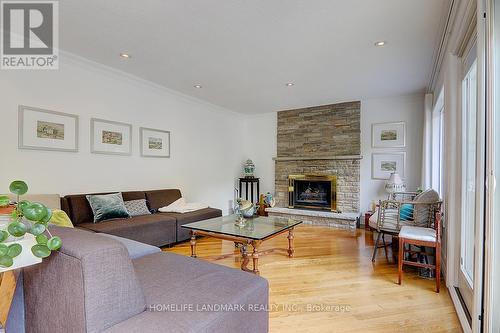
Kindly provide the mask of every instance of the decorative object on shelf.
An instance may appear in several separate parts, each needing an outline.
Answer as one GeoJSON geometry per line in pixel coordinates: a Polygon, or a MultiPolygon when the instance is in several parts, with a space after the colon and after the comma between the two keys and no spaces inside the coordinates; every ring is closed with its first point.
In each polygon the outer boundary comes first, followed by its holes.
{"type": "Polygon", "coordinates": [[[257,214],[260,216],[268,216],[268,213],[266,212],[266,208],[274,207],[276,203],[273,195],[269,192],[266,193],[268,194],[261,194],[259,200],[257,214]]]}
{"type": "Polygon", "coordinates": [[[141,156],[146,157],[153,157],[170,158],[170,131],[159,130],[155,129],[140,127],[140,138],[141,156]]]}
{"type": "Polygon", "coordinates": [[[389,179],[392,173],[397,173],[403,177],[405,173],[405,162],[406,152],[395,152],[391,153],[372,153],[372,179],[382,179],[384,180],[389,179]]]}
{"type": "Polygon", "coordinates": [[[256,209],[253,203],[250,201],[238,198],[237,201],[239,209],[239,211],[243,217],[248,218],[252,217],[255,214],[256,210],[256,209]]]}
{"type": "Polygon", "coordinates": [[[406,146],[405,138],[406,134],[406,126],[405,122],[390,122],[386,123],[380,123],[372,124],[372,148],[402,148],[406,146]]]}
{"type": "Polygon", "coordinates": [[[389,193],[391,194],[397,192],[406,192],[406,185],[398,173],[394,172],[392,172],[385,186],[385,190],[389,193]]]}
{"type": "Polygon", "coordinates": [[[57,250],[61,247],[62,243],[61,239],[57,236],[52,236],[48,228],[48,223],[52,216],[52,211],[44,205],[39,203],[23,200],[19,200],[20,196],[25,194],[28,190],[28,186],[25,182],[17,180],[11,183],[9,188],[11,193],[17,195],[17,200],[12,209],[7,223],[0,225],[0,273],[9,270],[26,266],[27,263],[32,264],[40,262],[42,258],[48,257],[53,250],[57,250]],[[25,250],[28,245],[31,249],[31,253],[25,250]],[[26,233],[32,234],[25,237],[26,233]]]}
{"type": "Polygon", "coordinates": [[[247,178],[254,178],[255,165],[251,159],[247,159],[247,160],[244,165],[244,176],[247,178]]]}
{"type": "Polygon", "coordinates": [[[20,149],[27,149],[78,152],[78,131],[79,127],[78,123],[79,119],[77,115],[70,114],[21,105],[18,108],[18,140],[20,149]]]}
{"type": "Polygon", "coordinates": [[[91,152],[101,154],[127,155],[131,155],[132,147],[132,125],[124,123],[93,118],[91,120],[91,152]]]}

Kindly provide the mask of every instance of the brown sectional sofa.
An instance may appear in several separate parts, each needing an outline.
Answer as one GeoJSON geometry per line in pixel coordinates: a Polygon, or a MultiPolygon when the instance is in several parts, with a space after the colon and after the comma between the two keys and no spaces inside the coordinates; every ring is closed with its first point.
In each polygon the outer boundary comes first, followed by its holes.
{"type": "Polygon", "coordinates": [[[169,205],[182,196],[180,190],[176,189],[164,189],[162,190],[140,191],[134,191],[122,192],[124,201],[142,199],[146,199],[149,209],[154,213],[150,215],[146,215],[123,219],[115,219],[94,223],[92,210],[86,198],[86,194],[68,195],[61,198],[61,207],[68,215],[76,227],[96,232],[109,234],[129,239],[156,246],[164,246],[187,240],[190,236],[188,231],[180,227],[185,224],[211,218],[222,216],[222,211],[214,208],[207,208],[187,213],[160,213],[156,211],[160,208],[169,205]]]}

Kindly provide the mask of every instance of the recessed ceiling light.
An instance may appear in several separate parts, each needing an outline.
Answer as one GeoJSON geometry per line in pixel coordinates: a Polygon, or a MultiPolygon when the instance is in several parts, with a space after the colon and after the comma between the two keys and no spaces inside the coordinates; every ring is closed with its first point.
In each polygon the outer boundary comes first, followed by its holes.
{"type": "Polygon", "coordinates": [[[295,84],[291,82],[284,84],[288,87],[292,86],[295,84]]]}
{"type": "Polygon", "coordinates": [[[194,89],[195,88],[199,89],[202,88],[202,85],[198,84],[194,85],[194,89]]]}
{"type": "Polygon", "coordinates": [[[386,42],[384,41],[377,41],[376,43],[375,41],[375,46],[380,47],[385,46],[386,44],[386,42]]]}
{"type": "Polygon", "coordinates": [[[126,53],[120,53],[120,57],[128,59],[131,58],[131,55],[130,55],[126,53]]]}

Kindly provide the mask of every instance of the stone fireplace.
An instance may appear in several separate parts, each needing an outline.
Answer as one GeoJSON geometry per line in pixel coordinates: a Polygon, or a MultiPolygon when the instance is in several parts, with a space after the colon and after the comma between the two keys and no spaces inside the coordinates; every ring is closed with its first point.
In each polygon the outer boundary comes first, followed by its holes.
{"type": "Polygon", "coordinates": [[[360,101],[290,110],[278,112],[277,137],[277,155],[275,159],[275,185],[277,204],[274,215],[280,214],[284,216],[290,213],[298,213],[312,215],[321,219],[321,224],[340,226],[344,225],[344,218],[348,226],[352,229],[352,222],[359,216],[360,166],[361,155],[360,140],[360,101]],[[333,179],[328,190],[328,183],[323,182],[333,179]],[[310,182],[314,178],[317,182],[310,182]]]}

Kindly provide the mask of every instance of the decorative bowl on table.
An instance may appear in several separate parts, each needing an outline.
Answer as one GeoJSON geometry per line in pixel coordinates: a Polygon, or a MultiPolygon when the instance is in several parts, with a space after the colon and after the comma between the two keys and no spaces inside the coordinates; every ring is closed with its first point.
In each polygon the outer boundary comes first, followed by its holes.
{"type": "Polygon", "coordinates": [[[239,210],[243,217],[248,218],[252,217],[255,213],[256,212],[256,208],[254,204],[248,200],[238,199],[237,201],[239,206],[239,210]]]}

